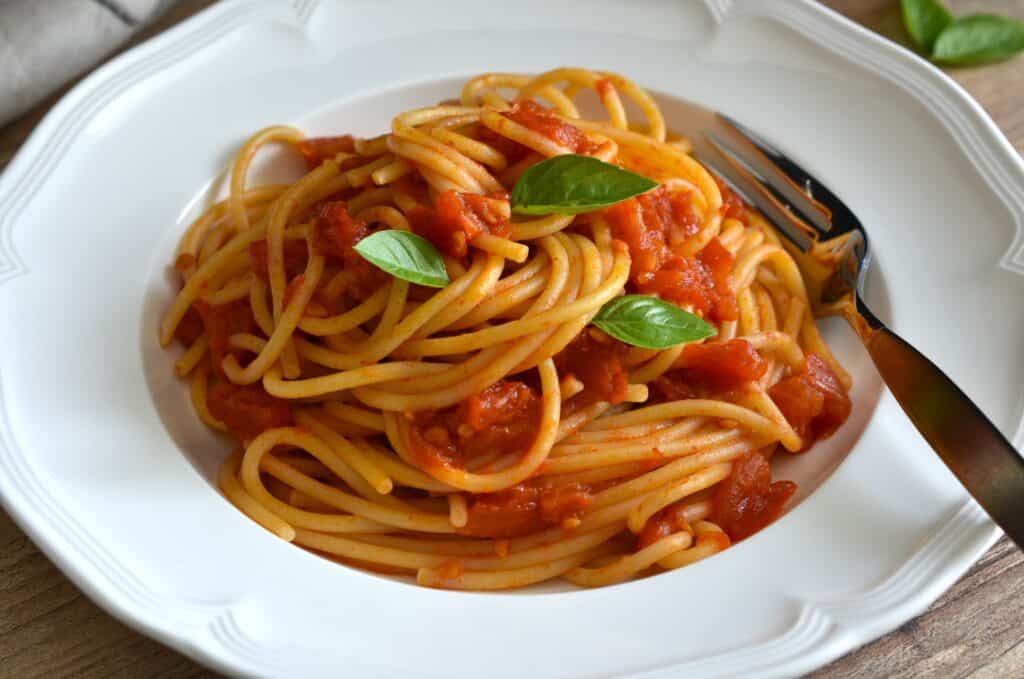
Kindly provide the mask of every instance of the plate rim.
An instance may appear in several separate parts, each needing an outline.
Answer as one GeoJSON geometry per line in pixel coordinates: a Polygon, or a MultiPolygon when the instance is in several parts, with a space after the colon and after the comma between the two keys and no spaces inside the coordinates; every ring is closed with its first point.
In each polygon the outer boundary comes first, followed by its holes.
{"type": "MultiPolygon", "coordinates": [[[[924,610],[964,573],[1002,534],[971,499],[966,500],[938,524],[904,564],[874,587],[838,602],[803,602],[797,621],[784,634],[759,644],[639,672],[633,676],[655,677],[690,670],[738,671],[755,666],[770,675],[786,675],[816,668],[887,632],[924,610]],[[842,631],[854,620],[864,627],[864,616],[876,618],[873,627],[855,639],[842,631]]],[[[10,481],[12,468],[23,482],[27,467],[18,471],[17,446],[4,404],[7,394],[0,376],[0,504],[48,558],[94,602],[122,622],[206,665],[227,673],[259,673],[267,667],[246,660],[246,640],[229,607],[185,601],[151,592],[142,581],[120,583],[89,560],[90,538],[70,539],[66,527],[73,524],[73,517],[60,517],[56,500],[37,487],[38,500],[10,481]],[[196,620],[196,625],[176,629],[174,623],[184,619],[196,620]],[[167,605],[182,608],[181,616],[166,616],[167,605]]],[[[28,271],[12,245],[16,218],[44,183],[48,166],[60,155],[53,151],[69,144],[110,100],[139,79],[172,65],[177,55],[208,45],[249,23],[275,17],[305,27],[321,0],[229,0],[212,6],[110,61],[75,86],[47,113],[0,176],[0,287],[28,271]]],[[[756,7],[756,15],[769,16],[812,38],[816,45],[864,66],[930,106],[965,154],[1012,214],[1017,230],[999,265],[1003,268],[1024,275],[1024,162],[983,108],[953,79],[912,53],[811,0],[785,3],[776,0],[756,7]]],[[[716,25],[752,9],[730,0],[703,0],[716,25]]],[[[1024,417],[1011,438],[1019,450],[1024,439],[1024,417]]]]}

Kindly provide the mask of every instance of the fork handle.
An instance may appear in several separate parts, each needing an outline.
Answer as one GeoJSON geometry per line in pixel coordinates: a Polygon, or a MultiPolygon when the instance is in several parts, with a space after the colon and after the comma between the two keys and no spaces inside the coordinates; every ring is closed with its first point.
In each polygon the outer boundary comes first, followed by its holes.
{"type": "Polygon", "coordinates": [[[940,368],[870,314],[870,329],[855,326],[883,379],[912,422],[947,466],[989,515],[1020,548],[1024,549],[1024,461],[1013,446],[984,414],[940,368]]]}

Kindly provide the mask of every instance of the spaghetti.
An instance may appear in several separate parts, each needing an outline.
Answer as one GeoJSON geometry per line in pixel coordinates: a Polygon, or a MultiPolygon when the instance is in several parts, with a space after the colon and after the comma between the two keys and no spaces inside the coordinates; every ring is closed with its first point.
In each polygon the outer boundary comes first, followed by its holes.
{"type": "Polygon", "coordinates": [[[796,486],[772,479],[769,461],[776,450],[801,453],[842,425],[850,410],[849,379],[817,332],[799,271],[767,223],[688,154],[687,140],[670,135],[658,106],[644,90],[619,75],[565,67],[536,76],[489,73],[466,82],[459,101],[401,113],[387,134],[363,140],[347,136],[309,139],[293,127],[267,127],[247,141],[231,166],[229,195],[198,218],[182,237],[174,264],[182,286],[161,323],[160,341],[185,345],[174,370],[190,382],[190,396],[200,420],[239,442],[221,469],[218,485],[236,507],[280,538],[337,560],[380,572],[413,574],[421,585],[460,589],[507,589],[559,577],[581,586],[603,585],[692,563],[724,549],[777,519],[796,486]],[[564,153],[592,157],[656,181],[657,188],[599,209],[573,214],[513,215],[508,193],[530,167],[564,153]],[[708,340],[655,349],[630,346],[589,324],[603,307],[625,293],[659,298],[710,322],[718,333],[708,340]],[[358,244],[383,231],[413,232],[434,246],[450,282],[437,289],[389,275],[361,255],[358,244]],[[308,172],[293,184],[248,187],[245,179],[255,154],[271,143],[293,148],[307,160],[308,172]],[[606,114],[600,119],[581,118],[578,106],[594,92],[606,114]]]}

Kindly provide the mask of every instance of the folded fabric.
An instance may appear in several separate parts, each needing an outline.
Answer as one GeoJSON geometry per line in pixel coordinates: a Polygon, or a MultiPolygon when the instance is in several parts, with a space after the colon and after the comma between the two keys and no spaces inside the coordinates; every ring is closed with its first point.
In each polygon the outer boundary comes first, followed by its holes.
{"type": "Polygon", "coordinates": [[[69,81],[94,66],[175,0],[0,0],[0,125],[5,123],[26,110],[69,81]]]}

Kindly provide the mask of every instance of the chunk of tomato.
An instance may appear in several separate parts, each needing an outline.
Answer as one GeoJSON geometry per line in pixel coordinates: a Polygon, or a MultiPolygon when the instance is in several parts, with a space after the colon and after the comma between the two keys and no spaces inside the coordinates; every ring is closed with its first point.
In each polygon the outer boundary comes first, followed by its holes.
{"type": "Polygon", "coordinates": [[[733,541],[739,541],[757,532],[779,517],[788,501],[796,491],[796,484],[789,481],[772,482],[769,462],[760,451],[751,451],[734,460],[731,474],[716,486],[713,495],[711,520],[720,526],[733,541]]]}
{"type": "Polygon", "coordinates": [[[354,139],[350,134],[341,136],[309,138],[293,144],[305,160],[309,169],[314,169],[326,160],[332,159],[340,153],[354,153],[354,139]]]}
{"type": "Polygon", "coordinates": [[[574,482],[549,487],[538,483],[528,481],[502,491],[474,496],[468,508],[468,520],[465,526],[457,529],[458,533],[477,537],[504,538],[517,537],[540,531],[550,526],[561,524],[566,519],[579,517],[589,504],[590,492],[585,486],[574,482]]]}
{"type": "Polygon", "coordinates": [[[292,421],[290,408],[287,401],[271,396],[259,384],[242,386],[226,382],[218,382],[209,389],[207,396],[207,405],[211,414],[225,425],[233,436],[241,442],[249,441],[268,429],[290,425],[292,421]]]}
{"type": "Polygon", "coordinates": [[[665,400],[675,400],[716,395],[738,390],[763,376],[767,370],[767,364],[754,347],[747,340],[735,339],[729,341],[687,345],[672,370],[655,380],[652,388],[665,400]]]}
{"type": "Polygon", "coordinates": [[[534,388],[521,381],[501,380],[453,407],[415,413],[410,429],[410,447],[413,457],[421,467],[427,470],[438,466],[463,468],[468,461],[489,454],[501,455],[524,452],[533,442],[540,421],[541,397],[534,388]]]}
{"type": "Polygon", "coordinates": [[[773,386],[769,391],[770,396],[786,419],[804,442],[803,450],[807,450],[816,441],[832,435],[847,419],[852,409],[852,404],[838,377],[825,361],[815,354],[807,353],[801,369],[773,386]]]}
{"type": "Polygon", "coordinates": [[[622,362],[627,348],[622,343],[601,334],[598,340],[590,331],[584,331],[565,348],[554,357],[555,364],[561,377],[574,376],[584,384],[584,390],[566,403],[566,415],[601,401],[617,404],[625,399],[628,387],[628,374],[622,362]]]}

